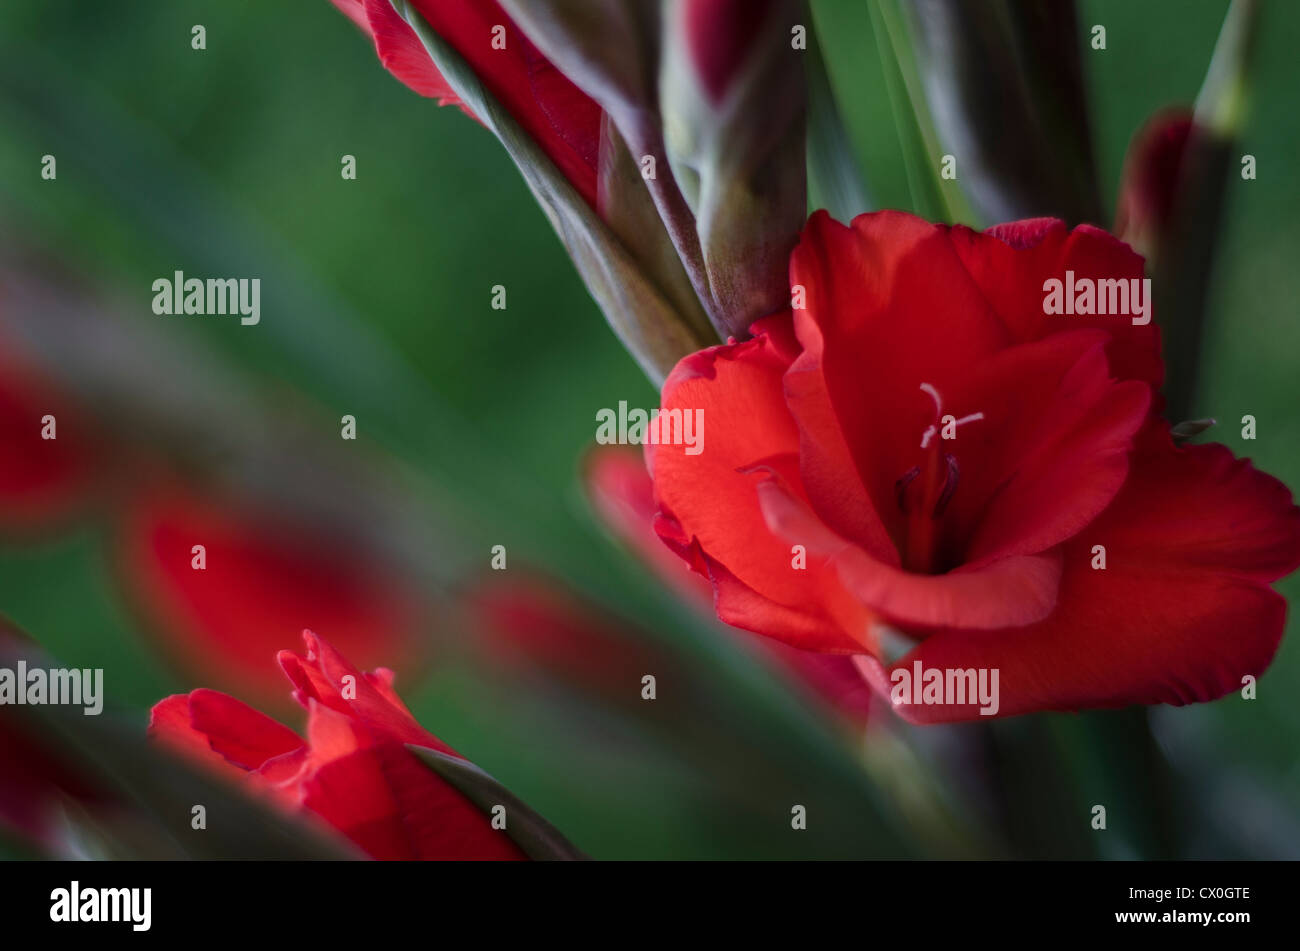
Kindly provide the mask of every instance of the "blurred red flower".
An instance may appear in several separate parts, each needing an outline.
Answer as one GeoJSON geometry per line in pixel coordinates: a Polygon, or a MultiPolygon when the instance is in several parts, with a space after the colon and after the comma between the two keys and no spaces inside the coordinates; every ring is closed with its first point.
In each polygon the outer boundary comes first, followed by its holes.
{"type": "Polygon", "coordinates": [[[104,463],[101,447],[84,419],[49,381],[23,361],[14,348],[0,339],[0,443],[5,457],[0,465],[0,530],[7,534],[27,534],[46,528],[74,514],[92,494],[104,463]]]}
{"type": "Polygon", "coordinates": [[[630,625],[577,595],[555,579],[531,572],[521,576],[513,570],[507,582],[493,573],[465,592],[462,604],[477,634],[476,644],[484,649],[491,668],[526,674],[544,674],[546,678],[599,696],[610,702],[635,707],[640,706],[641,678],[647,674],[679,680],[684,676],[680,661],[630,625]]]}
{"type": "MultiPolygon", "coordinates": [[[[420,16],[465,59],[488,90],[530,135],[592,207],[596,207],[598,157],[602,114],[600,108],[546,59],[493,0],[405,0],[409,9],[420,16]]],[[[331,0],[335,5],[373,39],[380,60],[393,75],[419,94],[437,99],[441,105],[456,104],[472,117],[434,65],[416,33],[396,11],[390,0],[331,0]]]]}
{"type": "Polygon", "coordinates": [[[291,643],[301,629],[328,626],[339,649],[365,666],[418,662],[419,636],[427,608],[416,591],[379,565],[359,558],[333,537],[298,519],[285,519],[278,512],[208,497],[179,484],[150,487],[125,504],[118,518],[117,573],[133,605],[146,620],[167,653],[189,670],[200,671],[219,683],[249,691],[268,703],[283,695],[281,680],[264,660],[291,643]],[[203,568],[196,568],[195,545],[202,546],[203,568]]]}
{"type": "Polygon", "coordinates": [[[335,828],[373,858],[391,860],[429,859],[504,860],[525,858],[505,833],[492,828],[488,817],[405,748],[410,743],[456,756],[460,755],[418,724],[393,690],[393,672],[382,668],[363,674],[321,638],[305,630],[306,658],[283,650],[278,661],[294,687],[293,696],[308,712],[307,738],[224,693],[205,689],[166,698],[153,707],[149,735],[229,776],[268,792],[289,808],[306,810],[335,828]]]}
{"type": "MultiPolygon", "coordinates": [[[[713,589],[707,579],[693,572],[656,537],[654,526],[656,510],[653,485],[642,454],[637,448],[611,445],[596,448],[589,453],[586,464],[587,491],[596,510],[613,533],[686,600],[713,614],[713,589]]],[[[817,696],[855,724],[865,723],[872,704],[872,693],[853,657],[808,651],[776,640],[764,639],[761,643],[771,657],[817,696]]]]}
{"type": "MultiPolygon", "coordinates": [[[[1042,218],[999,226],[985,233],[930,224],[907,214],[882,211],[841,226],[822,212],[812,216],[790,266],[796,309],[756,322],[753,338],[684,357],[663,387],[663,410],[703,411],[709,436],[698,456],[674,444],[648,446],[663,539],[714,585],[718,615],[729,623],[809,649],[862,656],[874,686],[887,695],[893,670],[974,668],[1000,671],[1000,716],[1040,710],[1209,700],[1266,669],[1281,637],[1286,603],[1268,585],[1300,565],[1300,516],[1286,487],[1215,444],[1178,448],[1153,405],[1163,372],[1155,323],[1139,326],[1124,316],[1057,316],[1044,312],[1045,282],[1051,279],[1141,279],[1144,263],[1130,248],[1101,230],[1042,218]],[[899,640],[915,644],[900,658],[889,648],[899,640]]],[[[898,706],[909,720],[942,721],[976,717],[978,706],[969,703],[898,706]]]]}

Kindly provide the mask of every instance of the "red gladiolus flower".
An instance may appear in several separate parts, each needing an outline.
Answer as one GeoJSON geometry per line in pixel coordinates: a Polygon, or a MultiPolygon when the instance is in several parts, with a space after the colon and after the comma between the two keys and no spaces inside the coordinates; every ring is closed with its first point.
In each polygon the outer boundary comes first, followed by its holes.
{"type": "Polygon", "coordinates": [[[322,639],[305,630],[306,658],[284,650],[278,661],[294,687],[293,696],[308,712],[307,739],[228,695],[205,689],[166,698],[152,709],[149,733],[178,751],[269,794],[289,808],[306,810],[339,831],[373,858],[392,860],[427,859],[505,860],[525,857],[504,832],[493,830],[488,817],[405,748],[408,743],[459,756],[450,747],[420,727],[393,690],[393,672],[382,668],[363,674],[322,639]]]}
{"type": "MultiPolygon", "coordinates": [[[[1124,316],[1064,316],[1045,313],[1045,281],[1142,279],[1142,259],[1105,231],[1043,219],[1001,225],[984,234],[929,224],[904,213],[863,214],[847,227],[817,213],[790,261],[795,310],[758,321],[751,338],[684,357],[663,387],[663,410],[703,411],[708,436],[698,456],[672,444],[647,447],[660,513],[656,524],[661,537],[713,583],[722,620],[799,646],[861,656],[875,687],[885,695],[916,670],[998,672],[998,714],[1215,699],[1267,668],[1281,637],[1286,604],[1268,585],[1300,565],[1300,516],[1286,487],[1215,444],[1178,448],[1152,403],[1162,375],[1157,330],[1124,316]],[[914,644],[900,659],[889,648],[900,639],[914,644]]],[[[915,722],[976,718],[983,704],[909,694],[898,711],[915,722]]]]}
{"type": "MultiPolygon", "coordinates": [[[[438,35],[448,41],[465,59],[488,90],[538,144],[593,208],[596,204],[598,158],[602,112],[598,106],[544,58],[493,0],[406,0],[410,9],[424,18],[438,35]]],[[[390,0],[331,0],[335,5],[374,39],[379,58],[386,68],[416,93],[438,99],[441,105],[455,104],[471,115],[439,72],[413,29],[394,9],[390,0]]]]}
{"type": "Polygon", "coordinates": [[[334,643],[364,665],[418,662],[418,637],[427,608],[412,587],[397,582],[388,571],[340,548],[338,540],[296,520],[285,520],[272,511],[210,500],[178,486],[146,490],[124,507],[118,522],[117,572],[131,601],[156,632],[165,649],[185,668],[202,672],[217,683],[246,690],[267,702],[283,696],[281,680],[264,660],[289,644],[304,627],[330,626],[334,643]],[[202,545],[202,568],[197,567],[195,545],[202,545]]]}

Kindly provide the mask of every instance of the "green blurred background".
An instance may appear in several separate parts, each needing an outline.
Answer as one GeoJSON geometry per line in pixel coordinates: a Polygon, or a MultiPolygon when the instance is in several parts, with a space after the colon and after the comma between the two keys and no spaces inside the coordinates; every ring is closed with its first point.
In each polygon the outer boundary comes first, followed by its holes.
{"type": "MultiPolygon", "coordinates": [[[[576,473],[599,407],[654,404],[656,394],[615,340],[504,152],[478,124],[407,91],[380,66],[368,41],[325,0],[118,2],[8,0],[0,16],[0,242],[53,255],[142,322],[158,322],[235,367],[255,392],[311,399],[325,420],[356,413],[366,440],[415,468],[458,515],[463,543],[483,552],[500,542],[630,616],[688,657],[715,692],[720,745],[743,751],[723,771],[635,724],[500,692],[457,670],[438,670],[423,684],[399,681],[421,721],[504,781],[596,857],[845,857],[899,853],[868,814],[875,799],[851,742],[790,697],[751,653],[709,633],[603,538],[583,502],[576,473]],[[261,325],[153,316],[151,281],[178,268],[190,274],[262,277],[261,325]],[[789,831],[789,801],[834,818],[797,837],[789,831]],[[58,182],[39,179],[40,157],[57,156],[58,182]],[[507,310],[488,306],[493,284],[508,287],[507,310]],[[340,178],[342,155],[357,156],[357,180],[340,178]],[[206,26],[207,50],[190,49],[192,25],[206,26]],[[737,789],[770,790],[768,801],[749,802],[737,789]]],[[[1291,485],[1300,485],[1300,414],[1296,414],[1300,229],[1300,116],[1293,107],[1300,4],[1273,2],[1264,8],[1254,95],[1241,149],[1258,157],[1258,181],[1231,179],[1197,411],[1222,421],[1212,435],[1291,485]],[[1258,440],[1240,439],[1241,415],[1258,418],[1258,440]]],[[[1157,734],[1207,821],[1206,842],[1188,844],[1189,854],[1299,855],[1300,644],[1289,636],[1253,703],[1233,696],[1210,706],[1159,711],[1157,734]]],[[[107,667],[112,700],[138,717],[160,696],[198,686],[164,668],[129,619],[93,524],[41,544],[0,548],[0,609],[70,664],[107,667]]],[[[1105,24],[1109,48],[1085,53],[1102,182],[1111,206],[1126,145],[1152,111],[1195,98],[1227,4],[1205,0],[1094,0],[1080,4],[1082,25],[1105,24]]],[[[877,205],[908,208],[906,178],[866,7],[860,0],[813,0],[833,81],[877,205]]],[[[1073,776],[1080,802],[1094,802],[1086,768],[1073,776]]]]}

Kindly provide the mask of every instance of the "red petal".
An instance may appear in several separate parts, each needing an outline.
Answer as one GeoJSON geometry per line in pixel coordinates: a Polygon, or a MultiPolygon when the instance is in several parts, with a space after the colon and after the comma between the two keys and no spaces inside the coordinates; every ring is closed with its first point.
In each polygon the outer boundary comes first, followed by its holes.
{"type": "Polygon", "coordinates": [[[293,731],[268,716],[225,694],[210,689],[198,689],[189,694],[189,714],[192,729],[206,736],[211,749],[236,765],[253,771],[259,768],[268,760],[303,747],[303,740],[293,731]]]}
{"type": "Polygon", "coordinates": [[[284,650],[279,655],[280,665],[297,689],[296,698],[306,707],[309,700],[315,700],[329,708],[364,722],[369,728],[384,731],[402,742],[428,746],[448,752],[453,752],[421,727],[393,691],[380,680],[379,684],[365,675],[328,642],[309,631],[302,631],[308,650],[305,658],[284,650]]]}
{"type": "MultiPolygon", "coordinates": [[[[754,468],[780,457],[794,457],[798,450],[798,431],[785,405],[782,376],[788,366],[793,342],[780,321],[755,324],[756,336],[746,342],[704,350],[683,360],[664,383],[663,410],[701,411],[704,424],[699,454],[689,456],[684,445],[647,445],[647,458],[654,474],[657,502],[680,528],[687,548],[695,541],[708,556],[710,577],[716,587],[718,616],[730,623],[797,643],[815,628],[818,649],[861,650],[857,636],[864,628],[846,616],[848,631],[826,625],[825,594],[838,611],[850,607],[826,589],[839,586],[832,571],[810,559],[805,569],[794,569],[791,543],[774,535],[764,522],[756,493],[754,468]]],[[[860,607],[853,608],[852,616],[861,615],[860,607]]]]}
{"type": "Polygon", "coordinates": [[[1081,316],[1049,315],[1044,312],[1044,283],[1050,279],[1064,280],[1066,270],[1073,270],[1077,279],[1141,279],[1144,275],[1144,260],[1125,244],[1103,230],[1085,224],[1068,231],[1062,222],[1052,219],[1034,219],[1001,225],[984,235],[958,225],[951,230],[951,243],[984,296],[1017,343],[1037,340],[1054,333],[1088,328],[1105,330],[1112,338],[1107,351],[1113,375],[1122,380],[1142,380],[1158,390],[1164,375],[1156,320],[1140,327],[1124,316],[1081,316]]]}
{"type": "Polygon", "coordinates": [[[504,831],[494,830],[487,816],[397,743],[381,743],[328,762],[303,782],[304,806],[344,833],[373,858],[384,860],[507,860],[525,858],[504,831]]]}
{"type": "MultiPolygon", "coordinates": [[[[362,7],[362,20],[358,21],[353,8],[343,11],[371,35],[381,62],[398,79],[420,95],[437,99],[440,105],[459,105],[467,115],[475,116],[459,99],[433,63],[425,47],[414,31],[396,11],[390,0],[352,0],[348,7],[362,7]]],[[[347,0],[335,0],[342,9],[347,0]]]]}
{"type": "Polygon", "coordinates": [[[368,33],[370,29],[365,8],[364,0],[331,0],[335,7],[347,16],[357,26],[368,33]]]}
{"type": "MultiPolygon", "coordinates": [[[[924,628],[955,624],[969,628],[986,629],[1037,621],[1048,615],[1056,604],[1060,559],[1054,551],[1008,557],[972,571],[964,566],[947,574],[931,575],[915,574],[877,561],[859,547],[838,536],[816,518],[809,508],[776,481],[770,480],[757,486],[763,512],[770,529],[788,542],[805,545],[811,558],[824,559],[837,573],[843,587],[873,612],[895,623],[924,628]]],[[[859,638],[870,650],[876,650],[876,642],[863,631],[859,638]]]]}
{"type": "Polygon", "coordinates": [[[1134,381],[1113,383],[1103,348],[1108,337],[1100,331],[1078,330],[1008,349],[978,365],[963,379],[947,387],[943,394],[958,413],[981,410],[985,419],[962,428],[945,446],[960,464],[960,481],[943,518],[945,541],[951,551],[961,553],[962,570],[978,569],[1001,558],[1043,552],[1070,538],[1104,510],[1124,483],[1133,438],[1145,421],[1152,397],[1148,385],[1134,381]]]}
{"type": "MultiPolygon", "coordinates": [[[[601,109],[547,61],[492,0],[408,0],[410,7],[424,17],[434,31],[458,50],[488,90],[529,134],[591,206],[595,208],[601,109]],[[505,27],[505,49],[493,49],[493,28],[505,27]]],[[[455,101],[449,87],[434,68],[421,42],[407,23],[393,10],[390,0],[365,0],[368,19],[381,61],[401,80],[422,94],[439,97],[444,102],[455,101]]]]}
{"type": "MultiPolygon", "coordinates": [[[[1286,611],[1285,601],[1265,585],[1300,566],[1300,516],[1285,486],[1216,445],[1174,449],[1164,423],[1153,423],[1142,437],[1129,480],[1113,505],[1067,547],[1058,608],[1046,621],[1026,627],[987,633],[947,631],[931,636],[894,666],[907,668],[918,658],[926,668],[999,668],[1001,717],[1029,711],[1207,701],[1241,688],[1243,675],[1262,675],[1280,642],[1286,611]],[[1105,545],[1107,569],[1092,569],[1092,545],[1105,545]]],[[[902,716],[922,723],[977,718],[976,709],[935,706],[897,707],[902,716]]],[[[875,686],[888,689],[881,671],[876,670],[875,686]]]]}
{"type": "MultiPolygon", "coordinates": [[[[709,561],[709,574],[716,591],[716,610],[719,618],[726,623],[773,638],[801,649],[839,654],[856,654],[866,649],[872,615],[859,601],[848,594],[835,576],[824,571],[816,572],[797,602],[788,604],[770,598],[743,583],[723,565],[709,561]]],[[[817,564],[813,558],[809,558],[809,568],[817,564]]]]}
{"type": "Polygon", "coordinates": [[[888,550],[880,522],[896,537],[903,531],[893,493],[896,480],[912,466],[920,435],[933,420],[933,403],[918,389],[923,382],[941,386],[1008,343],[1008,334],[955,252],[945,229],[901,212],[861,215],[847,228],[819,211],[812,216],[791,261],[791,282],[807,289],[807,308],[794,310],[794,327],[804,350],[789,372],[792,411],[799,420],[806,456],[801,462],[809,494],[821,517],[882,561],[898,563],[888,550]],[[865,498],[851,479],[855,474],[865,489],[865,498]]]}
{"type": "Polygon", "coordinates": [[[237,781],[243,781],[249,774],[247,769],[234,763],[213,749],[206,734],[193,726],[189,705],[190,695],[182,694],[169,696],[155,705],[151,711],[148,735],[182,756],[237,781]]]}

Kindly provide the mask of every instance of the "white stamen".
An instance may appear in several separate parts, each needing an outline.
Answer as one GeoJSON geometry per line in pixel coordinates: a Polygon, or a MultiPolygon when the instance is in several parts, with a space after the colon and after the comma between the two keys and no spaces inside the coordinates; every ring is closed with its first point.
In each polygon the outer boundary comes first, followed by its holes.
{"type": "MultiPolygon", "coordinates": [[[[936,422],[942,418],[943,412],[942,399],[936,388],[928,383],[920,383],[920,389],[928,394],[935,404],[935,410],[936,422]]],[[[931,424],[923,433],[920,445],[921,450],[927,449],[931,441],[938,432],[938,424],[931,424]]],[[[984,414],[980,411],[955,420],[953,424],[954,428],[965,423],[985,419],[984,414]]]]}
{"type": "Polygon", "coordinates": [[[942,415],[942,402],[941,397],[937,390],[933,385],[924,382],[920,385],[920,389],[930,395],[935,404],[936,417],[942,415]]]}

